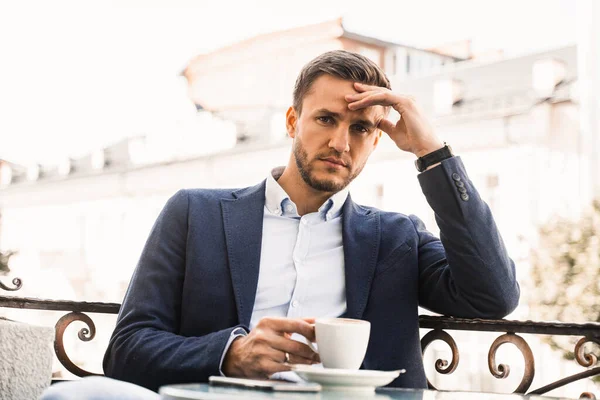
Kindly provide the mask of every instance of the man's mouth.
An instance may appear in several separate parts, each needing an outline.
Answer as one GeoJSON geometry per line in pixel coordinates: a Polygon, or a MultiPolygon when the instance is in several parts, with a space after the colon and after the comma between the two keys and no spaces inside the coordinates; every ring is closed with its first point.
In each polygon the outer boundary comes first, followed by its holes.
{"type": "Polygon", "coordinates": [[[346,168],[346,164],[343,160],[333,157],[328,157],[326,158],[321,158],[320,160],[333,167],[340,168],[346,168]]]}

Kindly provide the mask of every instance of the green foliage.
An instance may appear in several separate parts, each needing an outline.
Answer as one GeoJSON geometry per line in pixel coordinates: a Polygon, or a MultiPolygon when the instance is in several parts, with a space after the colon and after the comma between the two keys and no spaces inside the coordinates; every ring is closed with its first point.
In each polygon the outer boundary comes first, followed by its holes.
{"type": "MultiPolygon", "coordinates": [[[[600,322],[600,201],[595,201],[590,209],[580,219],[575,221],[562,218],[557,218],[541,228],[538,246],[532,253],[532,286],[529,290],[530,305],[533,318],[540,320],[582,323],[593,322],[600,322]]],[[[548,337],[548,343],[555,349],[561,351],[566,359],[574,359],[573,351],[578,337],[557,337],[548,337]]]]}
{"type": "Polygon", "coordinates": [[[574,221],[559,218],[552,221],[540,230],[540,242],[532,257],[533,294],[532,299],[536,309],[542,319],[557,320],[567,322],[600,322],[600,201],[595,201],[590,211],[584,214],[580,220],[574,221]]]}
{"type": "Polygon", "coordinates": [[[10,269],[8,265],[10,257],[16,253],[12,251],[9,251],[4,253],[0,252],[0,275],[4,275],[10,271],[10,269]]]}

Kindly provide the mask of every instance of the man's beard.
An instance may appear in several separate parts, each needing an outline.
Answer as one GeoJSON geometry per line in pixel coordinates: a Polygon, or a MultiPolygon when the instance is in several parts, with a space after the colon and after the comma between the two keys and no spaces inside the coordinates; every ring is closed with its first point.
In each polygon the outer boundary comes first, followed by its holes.
{"type": "MultiPolygon", "coordinates": [[[[355,172],[350,174],[340,183],[332,180],[324,179],[319,180],[313,176],[313,168],[308,160],[308,155],[302,144],[302,142],[296,138],[293,149],[296,164],[302,178],[307,185],[316,190],[324,192],[336,193],[342,190],[350,184],[360,173],[364,167],[365,163],[362,164],[355,172]]],[[[342,154],[332,149],[329,154],[319,155],[314,159],[332,157],[343,159],[342,154]]],[[[350,160],[344,160],[349,171],[352,171],[352,164],[350,160]]],[[[337,169],[332,168],[330,172],[334,173],[337,169]]]]}

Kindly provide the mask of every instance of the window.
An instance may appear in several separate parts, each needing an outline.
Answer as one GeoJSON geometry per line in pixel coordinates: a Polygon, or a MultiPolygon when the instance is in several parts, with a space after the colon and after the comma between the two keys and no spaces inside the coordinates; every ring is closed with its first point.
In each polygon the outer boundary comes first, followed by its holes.
{"type": "Polygon", "coordinates": [[[358,53],[368,58],[374,62],[378,65],[380,65],[381,64],[380,59],[380,52],[377,50],[372,48],[364,47],[360,47],[358,53]]]}

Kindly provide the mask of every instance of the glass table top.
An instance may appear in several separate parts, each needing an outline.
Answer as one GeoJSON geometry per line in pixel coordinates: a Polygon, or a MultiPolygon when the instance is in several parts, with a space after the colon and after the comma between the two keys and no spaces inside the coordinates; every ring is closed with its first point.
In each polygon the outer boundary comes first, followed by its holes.
{"type": "Polygon", "coordinates": [[[293,400],[327,400],[358,399],[389,400],[517,400],[527,399],[548,400],[559,398],[543,396],[528,396],[516,394],[499,394],[475,392],[445,391],[438,391],[415,389],[406,389],[384,388],[379,389],[375,392],[351,392],[328,390],[323,390],[319,392],[309,392],[305,393],[295,392],[278,392],[245,388],[212,386],[208,384],[180,384],[163,386],[159,392],[164,400],[214,400],[231,399],[266,400],[270,399],[293,400]]]}

